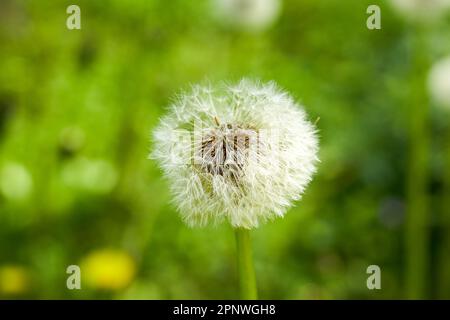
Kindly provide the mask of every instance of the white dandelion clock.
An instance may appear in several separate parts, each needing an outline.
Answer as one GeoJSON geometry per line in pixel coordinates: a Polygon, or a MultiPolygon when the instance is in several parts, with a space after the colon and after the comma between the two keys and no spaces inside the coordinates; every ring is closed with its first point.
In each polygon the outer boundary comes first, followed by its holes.
{"type": "Polygon", "coordinates": [[[286,93],[282,91],[273,83],[263,84],[245,79],[234,85],[221,84],[216,87],[194,85],[190,92],[182,93],[170,107],[169,113],[163,118],[154,133],[154,149],[152,157],[158,160],[170,184],[175,203],[184,221],[191,226],[202,226],[212,222],[228,221],[235,228],[241,298],[256,299],[257,295],[255,275],[252,262],[249,229],[255,228],[261,223],[274,218],[283,216],[294,201],[299,200],[316,169],[318,142],[314,125],[309,122],[303,109],[286,93]]]}
{"type": "Polygon", "coordinates": [[[279,16],[281,7],[281,0],[213,0],[213,8],[216,14],[224,23],[234,27],[245,29],[251,31],[261,31],[271,26],[279,16]]]}
{"type": "Polygon", "coordinates": [[[433,65],[429,74],[428,79],[428,89],[432,98],[437,104],[439,106],[450,110],[450,56],[439,61],[433,65]]]}
{"type": "Polygon", "coordinates": [[[170,108],[169,114],[162,119],[154,134],[154,148],[153,157],[158,160],[171,186],[175,203],[185,222],[191,226],[202,226],[211,222],[219,222],[227,219],[233,227],[250,229],[256,227],[262,222],[278,217],[282,217],[295,200],[299,200],[305,188],[312,178],[317,160],[318,143],[314,126],[307,120],[305,112],[290,96],[276,87],[274,83],[261,84],[247,80],[243,80],[236,85],[229,86],[224,84],[215,89],[210,87],[194,86],[191,92],[180,95],[170,108]]]}
{"type": "Polygon", "coordinates": [[[444,14],[446,10],[450,9],[450,0],[391,0],[393,7],[401,14],[409,18],[421,20],[427,20],[432,19],[444,14]]]}
{"type": "Polygon", "coordinates": [[[27,198],[32,191],[33,187],[33,180],[31,175],[27,168],[21,164],[14,162],[10,162],[12,163],[7,163],[1,168],[0,173],[0,195],[2,195],[6,198],[12,200],[23,200],[27,198]]]}

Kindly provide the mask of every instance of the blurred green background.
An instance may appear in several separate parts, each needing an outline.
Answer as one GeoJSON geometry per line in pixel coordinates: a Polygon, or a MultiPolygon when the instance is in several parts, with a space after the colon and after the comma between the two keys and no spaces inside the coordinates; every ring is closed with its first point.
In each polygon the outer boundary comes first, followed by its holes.
{"type": "Polygon", "coordinates": [[[450,138],[449,114],[432,105],[425,89],[426,73],[433,61],[450,53],[450,15],[425,23],[415,23],[399,14],[386,1],[358,0],[283,0],[281,12],[272,25],[257,31],[223,22],[212,1],[100,0],[53,1],[0,0],[0,298],[125,299],[229,299],[238,298],[234,235],[229,225],[192,230],[183,225],[171,204],[167,186],[156,164],[147,158],[151,147],[150,134],[174,94],[191,83],[202,81],[238,80],[243,76],[275,81],[305,105],[311,120],[318,119],[321,144],[319,171],[302,200],[282,218],[253,231],[254,255],[260,299],[333,299],[450,298],[449,172],[448,142],[450,138]],[[81,266],[82,290],[66,289],[66,267],[73,264],[81,266]],[[80,5],[82,30],[66,29],[66,7],[71,4],[80,5]],[[367,30],[368,4],[379,4],[382,14],[382,30],[367,30]],[[366,268],[373,263],[381,268],[382,290],[368,290],[366,268]]]}

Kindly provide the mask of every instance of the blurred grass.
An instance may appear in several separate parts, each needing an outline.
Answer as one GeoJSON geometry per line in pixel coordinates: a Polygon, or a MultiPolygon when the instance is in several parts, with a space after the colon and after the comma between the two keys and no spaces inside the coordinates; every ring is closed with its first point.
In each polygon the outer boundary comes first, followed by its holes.
{"type": "MultiPolygon", "coordinates": [[[[425,35],[426,49],[414,42],[415,30],[397,15],[385,1],[286,0],[276,24],[264,32],[252,33],[228,29],[217,20],[209,1],[165,1],[147,0],[75,1],[81,8],[82,29],[70,31],[65,27],[67,1],[2,0],[0,4],[0,204],[0,256],[1,282],[11,285],[13,274],[21,290],[9,291],[0,283],[0,297],[9,298],[237,298],[233,233],[227,226],[191,230],[183,225],[171,205],[167,187],[155,163],[147,159],[150,133],[175,92],[189,84],[205,80],[236,80],[243,76],[276,81],[304,104],[311,119],[317,119],[321,137],[320,164],[318,173],[302,200],[285,218],[264,226],[254,232],[254,252],[260,299],[342,298],[403,298],[408,296],[405,282],[406,258],[404,244],[407,168],[411,138],[410,134],[411,90],[411,72],[416,50],[424,49],[431,60],[450,52],[448,16],[428,29],[425,35]],[[66,266],[80,263],[93,252],[111,249],[131,257],[136,270],[130,283],[122,288],[106,289],[84,282],[80,291],[66,289],[66,266]],[[382,31],[371,31],[366,28],[366,7],[378,2],[382,10],[382,31]],[[369,291],[366,287],[366,267],[372,264],[380,265],[382,272],[382,291],[369,291]]],[[[450,298],[450,285],[431,275],[450,268],[450,261],[438,258],[437,252],[449,252],[449,241],[444,239],[450,227],[439,219],[449,209],[435,204],[449,199],[444,190],[444,167],[439,157],[431,157],[429,167],[430,181],[424,181],[420,193],[430,197],[426,229],[430,236],[427,261],[419,261],[430,269],[425,275],[429,288],[425,297],[450,298]]],[[[438,138],[450,130],[442,116],[435,109],[430,116],[431,154],[443,154],[446,140],[438,138]]]]}

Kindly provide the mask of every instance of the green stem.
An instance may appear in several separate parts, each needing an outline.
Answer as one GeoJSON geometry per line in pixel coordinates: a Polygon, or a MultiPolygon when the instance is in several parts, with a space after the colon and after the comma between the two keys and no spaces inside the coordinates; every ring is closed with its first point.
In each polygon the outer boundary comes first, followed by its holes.
{"type": "Polygon", "coordinates": [[[246,300],[253,300],[257,299],[257,294],[256,279],[253,264],[251,245],[250,232],[249,230],[240,228],[236,228],[235,231],[237,250],[237,262],[239,278],[240,294],[240,298],[246,300]]]}
{"type": "Polygon", "coordinates": [[[450,127],[447,127],[447,138],[444,145],[445,157],[444,188],[442,198],[441,218],[440,223],[443,236],[442,241],[440,245],[438,265],[439,271],[438,284],[439,292],[438,299],[450,299],[450,249],[449,251],[450,243],[450,170],[448,169],[450,165],[450,127]]]}
{"type": "Polygon", "coordinates": [[[409,162],[407,188],[407,197],[408,207],[405,230],[406,252],[406,296],[410,299],[424,299],[427,295],[427,277],[429,273],[429,207],[427,191],[428,177],[428,146],[429,142],[428,131],[428,103],[425,88],[425,77],[428,67],[423,31],[420,27],[416,29],[414,48],[412,90],[410,109],[410,125],[409,162]]]}

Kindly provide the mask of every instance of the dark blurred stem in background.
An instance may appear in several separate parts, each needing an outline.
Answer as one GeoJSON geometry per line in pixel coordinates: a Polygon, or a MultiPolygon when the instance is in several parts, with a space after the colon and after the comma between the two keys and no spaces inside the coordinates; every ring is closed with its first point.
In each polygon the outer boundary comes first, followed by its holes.
{"type": "Polygon", "coordinates": [[[439,264],[438,277],[438,286],[439,290],[438,294],[438,298],[443,299],[450,299],[450,126],[447,126],[446,139],[443,146],[445,155],[444,162],[444,168],[445,172],[443,193],[442,198],[441,216],[440,223],[443,233],[442,241],[440,244],[439,257],[438,266],[439,264]]]}
{"type": "Polygon", "coordinates": [[[430,213],[428,203],[427,187],[428,183],[428,158],[429,138],[428,134],[429,110],[425,81],[428,69],[427,49],[425,38],[426,30],[421,26],[410,26],[415,29],[413,37],[412,67],[411,90],[410,121],[409,161],[407,175],[407,201],[408,205],[405,230],[406,260],[406,299],[422,299],[427,297],[427,279],[429,279],[429,223],[430,213]]]}
{"type": "Polygon", "coordinates": [[[246,300],[253,300],[257,299],[257,293],[256,280],[253,263],[252,254],[251,242],[250,235],[250,231],[246,229],[236,228],[235,231],[236,240],[237,258],[238,273],[240,292],[240,298],[246,300]]]}

